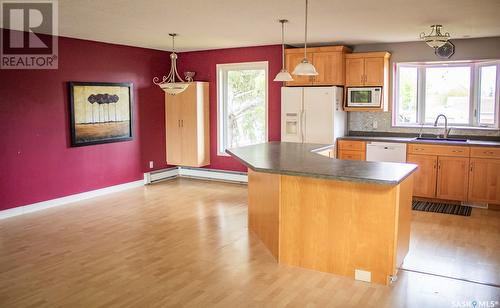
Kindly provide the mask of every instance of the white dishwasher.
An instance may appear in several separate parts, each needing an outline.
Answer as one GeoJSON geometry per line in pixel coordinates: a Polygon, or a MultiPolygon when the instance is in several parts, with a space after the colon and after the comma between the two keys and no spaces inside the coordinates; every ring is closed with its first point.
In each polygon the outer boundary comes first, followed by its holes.
{"type": "Polygon", "coordinates": [[[376,142],[368,142],[366,146],[366,161],[393,162],[406,163],[406,143],[398,143],[376,142]]]}

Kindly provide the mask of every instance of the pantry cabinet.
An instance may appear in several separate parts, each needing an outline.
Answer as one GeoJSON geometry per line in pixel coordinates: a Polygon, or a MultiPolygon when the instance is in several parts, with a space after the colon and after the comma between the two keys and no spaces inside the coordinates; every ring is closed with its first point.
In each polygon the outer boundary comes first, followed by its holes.
{"type": "Polygon", "coordinates": [[[198,167],[204,166],[210,164],[209,143],[209,84],[206,82],[192,82],[185,91],[176,95],[171,95],[165,94],[166,130],[166,151],[167,155],[166,160],[168,164],[185,166],[198,167]]]}
{"type": "MultiPolygon", "coordinates": [[[[308,59],[315,67],[318,72],[318,76],[302,76],[292,75],[294,81],[286,82],[286,86],[300,86],[327,85],[333,86],[345,84],[345,55],[351,52],[351,50],[344,46],[326,46],[324,47],[313,47],[307,49],[307,55],[308,59]]],[[[291,74],[298,63],[299,64],[304,58],[304,48],[291,48],[285,50],[285,56],[286,68],[291,74]]]]}

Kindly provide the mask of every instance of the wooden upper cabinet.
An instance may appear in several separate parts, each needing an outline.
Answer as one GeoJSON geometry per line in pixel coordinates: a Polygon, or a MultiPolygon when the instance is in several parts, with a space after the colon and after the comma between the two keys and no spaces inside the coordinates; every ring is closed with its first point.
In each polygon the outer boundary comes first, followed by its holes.
{"type": "Polygon", "coordinates": [[[364,59],[362,58],[346,58],[346,85],[355,86],[363,86],[364,84],[364,59]]]}
{"type": "Polygon", "coordinates": [[[437,191],[436,195],[438,199],[461,201],[466,201],[467,199],[469,168],[469,157],[451,157],[439,156],[438,160],[437,187],[437,191]]]}
{"type": "Polygon", "coordinates": [[[319,75],[313,78],[313,83],[316,85],[343,85],[345,82],[345,76],[344,53],[335,51],[333,52],[317,52],[313,53],[312,62],[317,70],[319,75]]]}
{"type": "Polygon", "coordinates": [[[312,85],[312,80],[313,80],[311,76],[297,76],[292,74],[293,71],[296,66],[303,60],[304,56],[303,50],[302,48],[302,52],[286,52],[285,50],[285,59],[286,67],[288,71],[292,76],[294,80],[292,81],[286,82],[287,87],[288,86],[297,86],[312,85]]]}
{"type": "Polygon", "coordinates": [[[384,65],[385,65],[385,58],[379,57],[372,58],[364,58],[365,73],[365,77],[364,84],[367,86],[385,86],[384,80],[384,76],[386,72],[384,65]]]}
{"type": "Polygon", "coordinates": [[[304,57],[304,48],[294,48],[286,49],[285,52],[286,68],[291,73],[294,80],[286,83],[286,86],[300,86],[323,85],[345,85],[345,54],[351,52],[351,50],[344,46],[326,46],[324,47],[315,47],[307,49],[307,55],[308,59],[316,68],[318,72],[318,76],[301,76],[293,75],[292,73],[296,65],[300,63],[304,57]]]}
{"type": "Polygon", "coordinates": [[[166,141],[167,155],[166,159],[168,164],[196,167],[204,166],[210,164],[209,143],[209,90],[207,82],[192,82],[185,91],[176,95],[171,95],[165,94],[166,114],[166,141]]]}
{"type": "Polygon", "coordinates": [[[414,179],[413,196],[429,198],[436,198],[437,163],[438,157],[433,155],[415,155],[409,154],[407,158],[407,163],[413,163],[418,165],[418,169],[414,174],[414,179]]]}
{"type": "Polygon", "coordinates": [[[389,83],[389,63],[390,53],[386,52],[368,52],[366,53],[353,53],[345,55],[346,61],[346,86],[379,86],[387,88],[389,83]]]}

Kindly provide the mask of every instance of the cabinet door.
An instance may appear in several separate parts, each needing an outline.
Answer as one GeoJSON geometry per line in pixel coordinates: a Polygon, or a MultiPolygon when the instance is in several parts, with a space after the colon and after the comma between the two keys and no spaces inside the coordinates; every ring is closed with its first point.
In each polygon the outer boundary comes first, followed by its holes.
{"type": "Polygon", "coordinates": [[[364,59],[362,58],[347,58],[345,62],[346,64],[346,86],[360,86],[364,85],[363,79],[364,77],[364,59]]]}
{"type": "Polygon", "coordinates": [[[168,164],[175,165],[179,165],[182,160],[182,141],[181,118],[181,110],[182,102],[179,100],[177,95],[175,96],[165,94],[165,101],[166,123],[166,151],[167,155],[166,160],[168,164]]]}
{"type": "Polygon", "coordinates": [[[407,157],[407,162],[417,164],[418,168],[414,175],[413,196],[431,198],[435,198],[436,196],[437,163],[437,156],[429,155],[415,155],[409,154],[407,157]]]}
{"type": "Polygon", "coordinates": [[[181,106],[181,111],[182,119],[181,117],[182,140],[182,161],[181,165],[194,166],[198,165],[198,154],[200,149],[198,147],[198,112],[197,86],[192,83],[184,92],[176,96],[180,96],[181,106]]]}
{"type": "MultiPolygon", "coordinates": [[[[304,53],[286,53],[285,59],[286,67],[288,71],[292,76],[294,80],[286,83],[287,86],[295,86],[312,85],[312,81],[314,79],[310,76],[301,76],[293,75],[292,73],[296,66],[302,61],[304,57],[304,53]]],[[[308,57],[312,56],[308,53],[308,57]]]]}
{"type": "Polygon", "coordinates": [[[338,157],[338,159],[343,160],[362,160],[362,161],[366,160],[365,152],[363,151],[359,151],[343,150],[339,150],[338,157]]]}
{"type": "Polygon", "coordinates": [[[384,86],[384,58],[365,58],[364,63],[364,73],[365,75],[364,80],[364,84],[368,86],[384,86]]]}
{"type": "Polygon", "coordinates": [[[439,156],[438,161],[437,196],[438,199],[461,201],[466,201],[467,197],[469,166],[469,158],[465,157],[445,157],[439,156]]]}
{"type": "Polygon", "coordinates": [[[500,204],[500,159],[471,158],[470,163],[469,182],[468,201],[475,202],[482,202],[487,203],[500,204]]]}
{"type": "Polygon", "coordinates": [[[319,74],[313,78],[313,83],[316,85],[344,85],[345,81],[344,75],[343,58],[343,52],[316,52],[312,54],[312,62],[319,74]]]}

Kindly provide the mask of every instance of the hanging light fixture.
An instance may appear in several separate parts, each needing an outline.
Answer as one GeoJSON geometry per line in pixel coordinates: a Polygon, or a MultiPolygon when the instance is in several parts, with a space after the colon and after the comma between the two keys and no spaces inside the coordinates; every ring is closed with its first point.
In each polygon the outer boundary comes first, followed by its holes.
{"type": "Polygon", "coordinates": [[[431,31],[427,36],[423,31],[420,35],[420,38],[426,42],[428,46],[429,46],[436,49],[445,45],[450,38],[450,34],[447,32],[443,34],[441,32],[442,25],[432,25],[431,27],[431,31]]]}
{"type": "Polygon", "coordinates": [[[179,94],[187,89],[190,83],[185,82],[179,75],[177,68],[176,62],[178,57],[175,51],[175,37],[178,35],[175,33],[168,33],[172,38],[172,53],[170,54],[171,64],[170,72],[167,76],[163,76],[161,82],[158,77],[153,77],[153,83],[157,85],[164,91],[168,94],[173,95],[179,94]],[[176,80],[176,76],[179,81],[178,83],[176,80]]]}
{"type": "Polygon", "coordinates": [[[308,0],[305,0],[305,29],[304,58],[295,68],[292,74],[297,75],[315,76],[319,74],[317,72],[315,67],[308,61],[307,56],[307,30],[308,4],[308,0]]]}
{"type": "Polygon", "coordinates": [[[284,51],[285,47],[284,38],[284,24],[288,22],[288,20],[284,19],[280,19],[279,22],[281,23],[281,27],[282,49],[282,68],[279,73],[278,73],[274,79],[274,81],[293,81],[293,79],[289,72],[285,69],[285,56],[284,51]]]}

